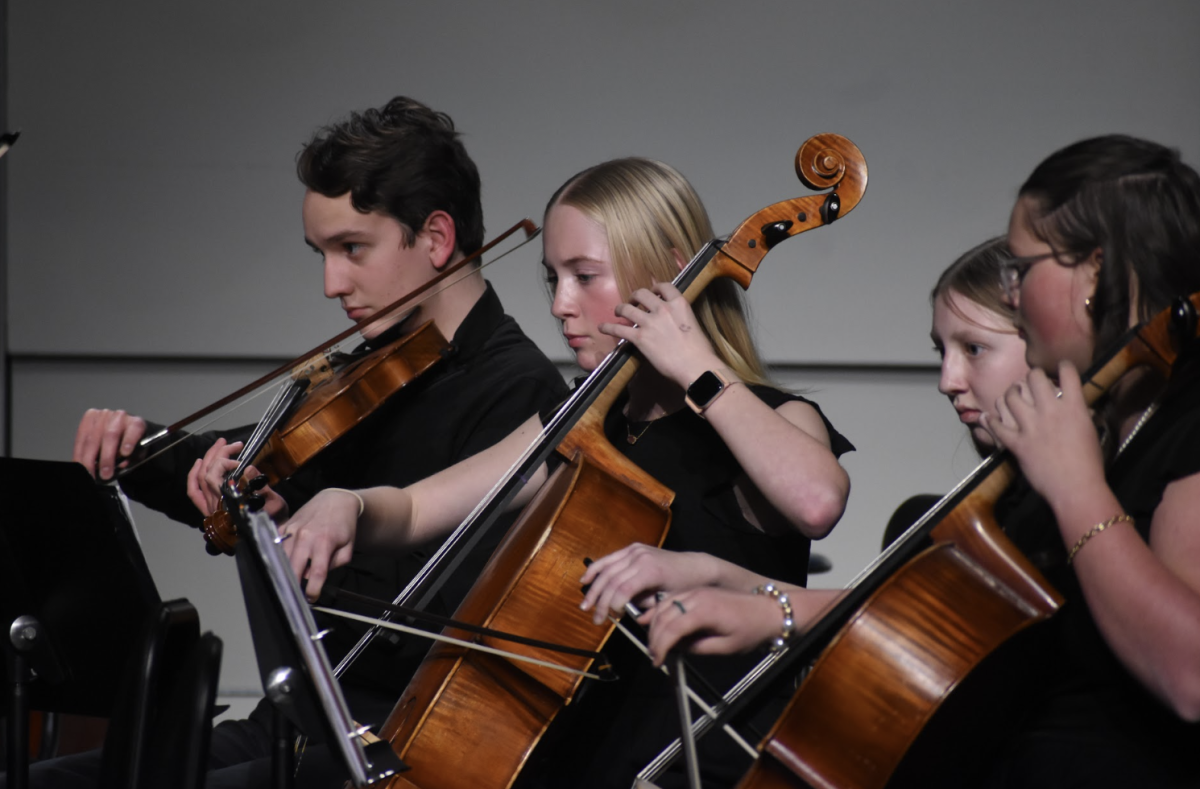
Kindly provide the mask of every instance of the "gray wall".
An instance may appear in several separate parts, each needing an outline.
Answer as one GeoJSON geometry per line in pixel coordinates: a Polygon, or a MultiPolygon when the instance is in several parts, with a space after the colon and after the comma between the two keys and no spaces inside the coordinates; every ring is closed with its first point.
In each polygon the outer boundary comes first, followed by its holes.
{"type": "MultiPolygon", "coordinates": [[[[1119,130],[1179,146],[1193,164],[1200,159],[1200,6],[1190,0],[995,3],[931,0],[902,3],[720,2],[322,2],[14,2],[8,4],[8,119],[25,136],[1,166],[8,176],[7,351],[12,361],[12,449],[19,457],[68,458],[77,416],[88,406],[120,407],[170,421],[234,388],[274,358],[302,351],[342,327],[343,315],[320,296],[320,262],[302,244],[293,156],[315,126],[404,92],[453,115],[485,177],[485,212],[492,233],[539,213],[548,194],[571,173],[605,158],[636,153],[669,161],[693,179],[721,233],[767,203],[804,193],[790,165],[797,146],[812,133],[834,130],[855,140],[868,159],[871,182],[863,204],[838,225],[791,240],[770,254],[749,294],[762,347],[786,384],[807,388],[860,450],[845,460],[855,485],[846,518],[819,549],[834,561],[830,583],[844,583],[872,556],[890,510],[912,492],[946,490],[974,464],[969,444],[935,387],[926,293],[938,273],[960,250],[1003,230],[1016,187],[1040,157],[1080,137],[1119,130]]],[[[146,551],[165,596],[186,595],[199,604],[204,623],[227,639],[224,693],[254,693],[257,683],[232,565],[204,554],[198,536],[138,510],[146,551]]],[[[554,358],[567,360],[539,284],[536,250],[526,250],[488,272],[511,311],[554,358]]]]}

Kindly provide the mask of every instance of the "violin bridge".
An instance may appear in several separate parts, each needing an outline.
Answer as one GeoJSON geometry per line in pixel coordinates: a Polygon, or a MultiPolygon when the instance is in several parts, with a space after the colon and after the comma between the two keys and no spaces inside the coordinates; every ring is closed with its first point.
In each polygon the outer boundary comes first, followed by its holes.
{"type": "Polygon", "coordinates": [[[296,381],[307,378],[310,388],[318,385],[332,378],[333,371],[328,354],[322,353],[316,355],[296,366],[291,373],[292,380],[296,381]]]}

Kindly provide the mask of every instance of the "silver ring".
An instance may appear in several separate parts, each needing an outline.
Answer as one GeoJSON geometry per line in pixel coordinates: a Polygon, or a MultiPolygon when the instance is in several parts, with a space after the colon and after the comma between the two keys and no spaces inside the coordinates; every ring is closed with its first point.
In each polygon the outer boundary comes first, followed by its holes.
{"type": "Polygon", "coordinates": [[[683,614],[687,613],[686,609],[680,600],[676,599],[671,601],[679,610],[683,614]]]}

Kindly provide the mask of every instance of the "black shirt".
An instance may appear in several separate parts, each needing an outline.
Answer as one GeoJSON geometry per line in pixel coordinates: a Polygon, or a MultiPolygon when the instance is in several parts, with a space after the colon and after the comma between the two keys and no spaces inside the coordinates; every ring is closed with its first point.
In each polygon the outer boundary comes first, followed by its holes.
{"type": "MultiPolygon", "coordinates": [[[[1009,537],[1026,552],[1067,601],[1045,625],[1036,681],[1028,695],[1028,713],[1006,748],[987,786],[1005,787],[1078,786],[1200,787],[1200,724],[1187,723],[1150,693],[1115,655],[1097,628],[1073,569],[1066,562],[1066,550],[1049,506],[1027,487],[1020,486],[996,506],[1009,537]]],[[[1159,408],[1106,471],[1107,481],[1126,513],[1133,517],[1138,534],[1147,542],[1153,515],[1169,483],[1200,472],[1200,370],[1178,371],[1159,408]]]]}

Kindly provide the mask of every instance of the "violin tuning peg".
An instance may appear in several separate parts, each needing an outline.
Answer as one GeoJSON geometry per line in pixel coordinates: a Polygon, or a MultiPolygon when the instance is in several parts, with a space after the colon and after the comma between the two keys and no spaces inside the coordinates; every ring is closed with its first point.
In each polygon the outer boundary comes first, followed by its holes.
{"type": "Polygon", "coordinates": [[[259,474],[248,482],[247,487],[248,491],[252,492],[256,492],[266,487],[268,483],[268,477],[264,474],[259,474]]]}
{"type": "Polygon", "coordinates": [[[250,511],[255,512],[261,510],[265,503],[265,497],[259,494],[250,494],[245,499],[246,505],[250,511]]]}

